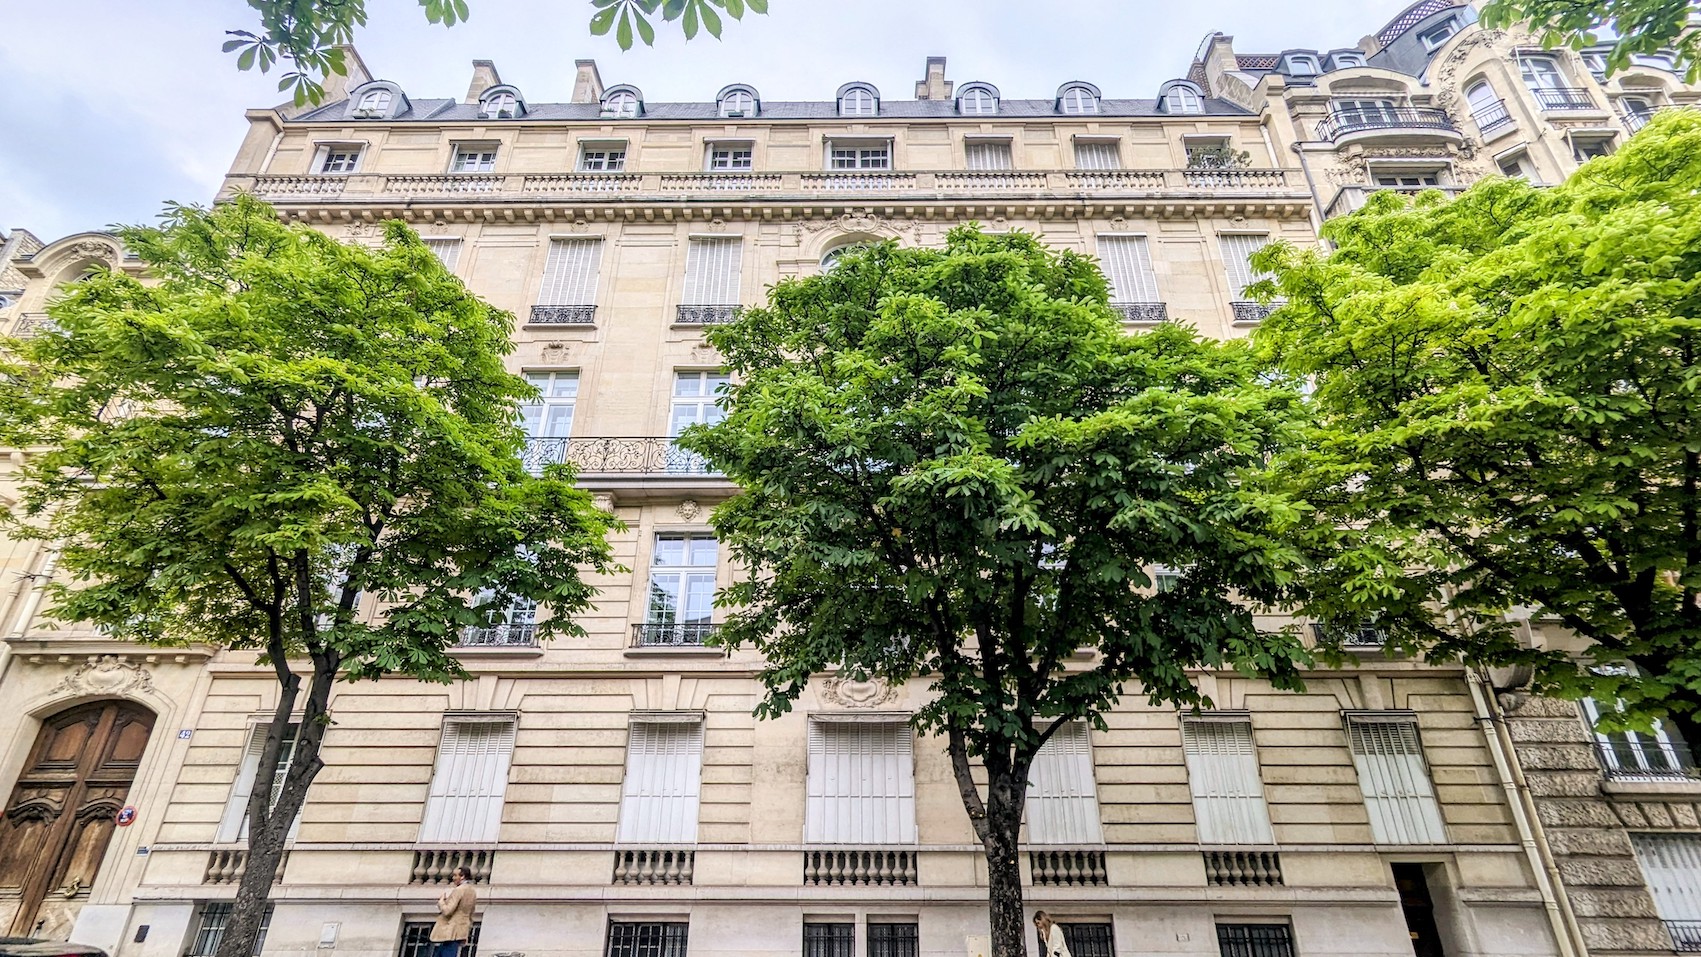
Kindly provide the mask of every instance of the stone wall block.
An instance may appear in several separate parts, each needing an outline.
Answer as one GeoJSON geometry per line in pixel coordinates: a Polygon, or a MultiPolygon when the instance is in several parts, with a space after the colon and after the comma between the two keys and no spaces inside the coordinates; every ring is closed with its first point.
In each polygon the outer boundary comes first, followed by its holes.
{"type": "Polygon", "coordinates": [[[1565,718],[1578,719],[1580,712],[1576,703],[1562,699],[1541,697],[1516,693],[1501,696],[1502,706],[1507,713],[1509,720],[1514,723],[1531,718],[1565,718]]]}
{"type": "Polygon", "coordinates": [[[1611,806],[1602,801],[1550,800],[1537,803],[1538,813],[1542,823],[1547,827],[1564,828],[1616,828],[1620,826],[1620,820],[1613,813],[1611,806]]]}
{"type": "Polygon", "coordinates": [[[1546,831],[1549,842],[1557,855],[1594,855],[1627,856],[1634,854],[1628,835],[1624,831],[1614,828],[1551,828],[1546,831]]]}
{"type": "Polygon", "coordinates": [[[1661,803],[1647,802],[1641,802],[1640,807],[1643,815],[1650,827],[1661,828],[1670,828],[1674,826],[1672,815],[1669,811],[1667,806],[1661,803]]]}
{"type": "Polygon", "coordinates": [[[1600,767],[1591,748],[1582,746],[1562,745],[1532,745],[1517,747],[1517,754],[1527,770],[1595,770],[1600,767]]]}
{"type": "Polygon", "coordinates": [[[1643,814],[1639,805],[1627,802],[1611,805],[1623,826],[1633,828],[1643,828],[1648,827],[1649,823],[1643,814]]]}
{"type": "Polygon", "coordinates": [[[1644,883],[1644,877],[1634,859],[1614,857],[1574,857],[1558,860],[1558,867],[1566,886],[1642,887],[1644,883]]]}
{"type": "Polygon", "coordinates": [[[1522,718],[1508,722],[1508,728],[1514,743],[1567,743],[1592,744],[1594,738],[1580,720],[1574,714],[1559,718],[1522,718]]]}
{"type": "Polygon", "coordinates": [[[1672,953],[1672,942],[1660,921],[1624,919],[1618,920],[1593,919],[1579,922],[1590,954],[1627,952],[1672,953]]]}
{"type": "Polygon", "coordinates": [[[1696,807],[1688,803],[1668,804],[1667,808],[1676,827],[1692,829],[1701,827],[1701,815],[1698,815],[1696,807]]]}
{"type": "Polygon", "coordinates": [[[1618,889],[1579,888],[1569,890],[1569,898],[1578,917],[1637,918],[1659,918],[1651,897],[1644,889],[1618,889]]]}
{"type": "Polygon", "coordinates": [[[1530,792],[1538,798],[1555,797],[1585,798],[1596,797],[1600,792],[1600,775],[1594,772],[1576,771],[1572,772],[1545,772],[1526,775],[1530,792]]]}

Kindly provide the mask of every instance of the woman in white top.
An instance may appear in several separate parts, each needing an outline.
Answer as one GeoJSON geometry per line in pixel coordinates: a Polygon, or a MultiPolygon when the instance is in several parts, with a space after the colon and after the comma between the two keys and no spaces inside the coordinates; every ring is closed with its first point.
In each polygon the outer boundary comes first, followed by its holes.
{"type": "Polygon", "coordinates": [[[1035,913],[1034,921],[1041,947],[1041,957],[1071,957],[1062,928],[1054,922],[1048,913],[1042,910],[1035,913]]]}

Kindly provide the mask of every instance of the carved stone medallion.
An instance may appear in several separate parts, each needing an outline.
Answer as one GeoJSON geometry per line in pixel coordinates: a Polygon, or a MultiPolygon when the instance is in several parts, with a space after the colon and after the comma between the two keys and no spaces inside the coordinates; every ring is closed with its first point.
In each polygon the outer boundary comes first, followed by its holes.
{"type": "Polygon", "coordinates": [[[57,694],[110,696],[127,693],[138,693],[152,690],[151,675],[141,666],[127,663],[115,656],[107,655],[94,658],[65,676],[52,690],[57,694]]]}

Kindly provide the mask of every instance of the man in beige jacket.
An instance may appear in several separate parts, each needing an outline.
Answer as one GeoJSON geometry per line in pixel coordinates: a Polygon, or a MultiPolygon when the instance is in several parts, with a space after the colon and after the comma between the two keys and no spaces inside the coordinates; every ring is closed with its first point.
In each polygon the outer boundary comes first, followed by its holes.
{"type": "Polygon", "coordinates": [[[432,928],[430,939],[433,944],[433,957],[458,957],[460,948],[471,936],[476,895],[469,881],[470,873],[466,867],[456,867],[451,876],[452,883],[438,898],[439,915],[432,928]]]}

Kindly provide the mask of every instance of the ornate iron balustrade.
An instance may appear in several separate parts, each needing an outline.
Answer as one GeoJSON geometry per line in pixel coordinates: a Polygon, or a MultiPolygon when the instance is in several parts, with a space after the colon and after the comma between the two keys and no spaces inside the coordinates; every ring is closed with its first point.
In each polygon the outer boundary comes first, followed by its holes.
{"type": "Polygon", "coordinates": [[[1110,307],[1120,314],[1122,321],[1126,323],[1149,324],[1167,321],[1167,304],[1162,302],[1111,302],[1110,307]]]}
{"type": "MultiPolygon", "coordinates": [[[[246,871],[248,853],[247,849],[228,848],[211,850],[203,876],[203,883],[211,885],[240,883],[246,871]]],[[[274,871],[273,883],[281,883],[284,871],[287,865],[289,852],[286,848],[281,855],[274,871]]]]}
{"type": "Polygon", "coordinates": [[[1251,850],[1212,850],[1204,852],[1204,863],[1209,884],[1221,886],[1278,886],[1284,883],[1278,852],[1251,850]]]}
{"type": "Polygon", "coordinates": [[[1636,740],[1596,740],[1596,751],[1606,777],[1615,780],[1688,780],[1701,779],[1701,770],[1697,766],[1692,750],[1686,742],[1675,740],[1662,741],[1646,735],[1639,735],[1636,740]]]}
{"type": "Polygon", "coordinates": [[[1337,110],[1318,126],[1318,136],[1333,141],[1344,135],[1375,130],[1429,130],[1457,133],[1456,127],[1444,111],[1436,109],[1408,107],[1385,107],[1374,109],[1337,110]]]}
{"type": "Polygon", "coordinates": [[[1275,308],[1275,304],[1267,304],[1251,301],[1232,301],[1231,306],[1234,323],[1253,323],[1260,322],[1267,318],[1275,308]]]}
{"type": "Polygon", "coordinates": [[[421,848],[414,851],[409,884],[446,884],[451,882],[453,871],[458,867],[466,867],[474,883],[487,883],[494,861],[495,849],[456,848],[421,848]]]}
{"type": "Polygon", "coordinates": [[[742,307],[735,304],[682,304],[677,307],[676,323],[680,325],[704,325],[721,323],[731,321],[742,307]]]}
{"type": "Polygon", "coordinates": [[[471,627],[463,629],[456,647],[468,648],[479,647],[535,647],[537,643],[537,625],[528,624],[500,624],[487,627],[471,627]]]}
{"type": "Polygon", "coordinates": [[[1497,100],[1491,103],[1484,104],[1473,111],[1473,119],[1478,128],[1480,133],[1486,136],[1514,122],[1503,100],[1497,100]]]}
{"type": "Polygon", "coordinates": [[[1577,87],[1553,87],[1532,90],[1540,107],[1545,111],[1561,111],[1598,110],[1599,107],[1586,89],[1577,87]]]}
{"type": "Polygon", "coordinates": [[[672,437],[590,437],[584,438],[530,437],[521,455],[524,466],[535,473],[550,464],[573,464],[580,473],[633,474],[658,474],[688,476],[711,476],[720,474],[703,457],[677,447],[672,437]]]}
{"type": "Polygon", "coordinates": [[[702,647],[706,639],[719,629],[718,623],[702,622],[680,623],[639,623],[632,626],[633,634],[632,647],[702,647]]]}
{"type": "Polygon", "coordinates": [[[1338,644],[1346,647],[1369,648],[1382,648],[1386,643],[1389,637],[1384,629],[1368,624],[1313,623],[1310,627],[1316,642],[1338,644]]]}
{"type": "Polygon", "coordinates": [[[645,848],[641,849],[619,849],[614,852],[612,883],[630,885],[689,885],[693,883],[695,850],[664,848],[645,848]]]}
{"type": "Polygon", "coordinates": [[[803,855],[803,883],[810,885],[843,886],[889,886],[912,885],[917,884],[916,851],[890,848],[826,848],[805,851],[803,855]]]}
{"type": "Polygon", "coordinates": [[[1108,884],[1105,850],[1096,848],[1050,849],[1030,849],[1029,855],[1032,883],[1036,886],[1104,886],[1108,884]]]}
{"type": "Polygon", "coordinates": [[[538,325],[586,325],[594,323],[596,308],[595,304],[576,304],[574,305],[534,305],[530,310],[529,324],[538,325]]]}
{"type": "Polygon", "coordinates": [[[1669,920],[1663,922],[1672,941],[1673,950],[1678,953],[1701,953],[1701,921],[1687,921],[1669,920]]]}
{"type": "Polygon", "coordinates": [[[17,338],[32,338],[44,332],[56,332],[59,328],[55,322],[45,313],[27,313],[19,316],[14,326],[12,335],[17,338]]]}

